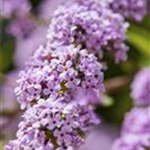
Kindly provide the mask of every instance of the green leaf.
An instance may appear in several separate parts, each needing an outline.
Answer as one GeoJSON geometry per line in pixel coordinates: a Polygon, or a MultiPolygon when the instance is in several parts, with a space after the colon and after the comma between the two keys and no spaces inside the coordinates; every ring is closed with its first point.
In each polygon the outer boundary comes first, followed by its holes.
{"type": "Polygon", "coordinates": [[[149,56],[145,57],[147,56],[143,57],[141,57],[139,61],[140,66],[141,68],[150,66],[150,57],[149,56]]]}
{"type": "Polygon", "coordinates": [[[150,57],[150,36],[149,38],[150,33],[148,32],[144,29],[140,27],[135,25],[131,25],[127,34],[128,36],[128,42],[138,50],[142,54],[146,56],[150,57]]]}
{"type": "Polygon", "coordinates": [[[12,67],[13,63],[14,46],[14,42],[12,39],[10,40],[5,43],[4,42],[2,46],[0,46],[0,72],[5,72],[7,71],[12,67]]]}
{"type": "Polygon", "coordinates": [[[3,150],[4,145],[5,147],[6,142],[4,141],[0,141],[0,150],[3,150]]]}

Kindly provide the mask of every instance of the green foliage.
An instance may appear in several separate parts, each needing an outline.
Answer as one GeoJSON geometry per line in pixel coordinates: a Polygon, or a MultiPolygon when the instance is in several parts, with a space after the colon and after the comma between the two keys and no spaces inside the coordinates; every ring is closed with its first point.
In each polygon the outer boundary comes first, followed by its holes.
{"type": "Polygon", "coordinates": [[[0,41],[0,72],[5,72],[11,70],[13,67],[13,59],[15,48],[15,41],[13,37],[7,34],[6,33],[6,29],[5,27],[7,26],[8,22],[7,20],[3,20],[5,21],[1,22],[1,29],[0,36],[1,34],[0,41]]]}
{"type": "Polygon", "coordinates": [[[136,48],[136,50],[138,50],[141,54],[142,55],[146,58],[141,60],[144,61],[144,63],[142,64],[149,65],[150,51],[150,31],[148,31],[145,29],[139,26],[135,25],[132,24],[129,30],[128,35],[128,41],[132,46],[136,48]]]}
{"type": "Polygon", "coordinates": [[[0,141],[0,150],[2,150],[5,144],[5,141],[0,141]]]}
{"type": "Polygon", "coordinates": [[[14,49],[12,49],[12,45],[13,45],[11,40],[9,41],[2,46],[0,50],[0,72],[5,72],[9,70],[13,67],[13,57],[14,49]]]}

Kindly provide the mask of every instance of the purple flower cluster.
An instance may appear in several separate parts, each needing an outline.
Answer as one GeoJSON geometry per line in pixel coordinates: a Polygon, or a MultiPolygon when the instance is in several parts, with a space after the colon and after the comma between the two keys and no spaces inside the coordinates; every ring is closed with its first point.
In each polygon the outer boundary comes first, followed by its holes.
{"type": "Polygon", "coordinates": [[[150,108],[149,106],[145,108],[135,108],[129,113],[128,113],[126,117],[123,125],[123,129],[122,133],[121,138],[118,139],[114,145],[112,149],[115,150],[148,150],[150,147],[150,115],[150,108]]]}
{"type": "Polygon", "coordinates": [[[89,51],[93,52],[94,53],[98,53],[102,55],[105,50],[112,52],[115,56],[116,62],[119,62],[120,60],[124,60],[126,59],[126,55],[127,49],[128,49],[124,43],[124,42],[126,38],[126,30],[127,32],[128,23],[125,22],[123,17],[119,14],[112,11],[106,6],[104,2],[95,1],[89,0],[86,2],[79,0],[73,3],[71,2],[59,7],[55,12],[54,16],[51,22],[47,36],[48,40],[50,43],[57,42],[65,45],[72,44],[79,45],[83,48],[85,48],[89,51]]]}
{"type": "Polygon", "coordinates": [[[18,98],[19,104],[20,102],[23,108],[30,106],[34,103],[35,104],[41,98],[46,98],[52,97],[56,99],[58,98],[67,97],[67,101],[70,101],[74,94],[74,90],[77,90],[79,88],[87,89],[90,91],[95,91],[95,95],[99,96],[100,93],[104,90],[103,85],[103,74],[101,70],[103,66],[98,62],[96,57],[92,54],[91,54],[86,50],[79,47],[74,47],[74,45],[66,46],[51,46],[53,45],[45,47],[47,48],[41,47],[39,48],[28,63],[25,71],[20,72],[20,78],[18,81],[19,85],[16,89],[16,94],[18,98]]]}
{"type": "Polygon", "coordinates": [[[83,143],[84,139],[85,133],[90,125],[93,124],[98,124],[100,120],[97,120],[95,115],[93,112],[92,108],[79,105],[73,104],[66,105],[65,103],[59,102],[54,99],[49,98],[51,99],[49,99],[45,101],[45,99],[39,101],[39,103],[26,111],[23,117],[23,121],[19,124],[19,129],[17,133],[17,138],[19,139],[10,142],[5,148],[7,150],[17,150],[21,149],[26,150],[26,149],[47,150],[72,150],[76,149],[83,143]]]}
{"type": "Polygon", "coordinates": [[[131,95],[133,99],[135,104],[138,105],[150,105],[150,68],[146,68],[142,70],[136,75],[131,87],[132,88],[132,92],[131,95]]]}
{"type": "Polygon", "coordinates": [[[136,76],[132,84],[132,92],[131,94],[134,101],[136,107],[130,112],[127,114],[124,122],[123,125],[121,136],[115,143],[112,149],[115,150],[149,150],[150,148],[150,103],[150,90],[149,92],[150,86],[150,78],[149,74],[150,68],[146,68],[142,70],[136,75],[136,76]]]}
{"type": "MultiPolygon", "coordinates": [[[[126,59],[127,48],[124,42],[126,39],[126,33],[128,25],[125,21],[123,16],[110,9],[109,4],[110,4],[109,0],[105,1],[91,0],[86,1],[82,0],[75,0],[67,3],[56,10],[51,22],[47,35],[47,41],[45,45],[38,48],[30,59],[26,64],[25,70],[20,72],[18,83],[18,86],[15,91],[18,101],[21,105],[21,108],[26,110],[23,116],[23,120],[20,124],[16,140],[10,142],[5,148],[5,150],[77,150],[80,145],[84,142],[84,138],[90,127],[90,126],[99,124],[99,119],[95,116],[93,105],[100,103],[102,92],[104,91],[102,66],[101,62],[104,51],[111,52],[115,57],[116,62],[126,59]]],[[[16,30],[15,26],[12,31],[24,37],[24,34],[20,34],[20,32],[28,22],[24,23],[17,22],[21,27],[16,30]]],[[[30,28],[26,32],[31,32],[30,28]]],[[[34,27],[29,24],[29,27],[34,27]]]]}
{"type": "Polygon", "coordinates": [[[146,14],[148,10],[147,6],[148,0],[112,0],[111,7],[114,11],[119,13],[123,15],[125,18],[132,19],[138,22],[140,22],[146,14]]]}
{"type": "Polygon", "coordinates": [[[43,150],[47,149],[54,150],[73,150],[80,146],[83,141],[84,137],[87,132],[89,127],[99,123],[99,119],[95,115],[94,111],[90,104],[94,104],[99,102],[101,94],[104,90],[103,81],[102,65],[98,61],[96,56],[85,49],[83,49],[79,46],[72,45],[68,45],[48,44],[49,45],[39,47],[26,65],[26,69],[20,73],[20,78],[18,81],[19,86],[17,87],[15,91],[22,108],[27,110],[23,118],[24,118],[19,129],[17,136],[17,140],[10,142],[5,148],[6,150],[13,149],[20,149],[18,148],[27,149],[39,149],[43,150]],[[45,119],[47,123],[43,124],[42,123],[38,129],[32,128],[27,124],[32,124],[32,119],[37,125],[39,120],[43,123],[45,119]],[[85,91],[87,96],[80,96],[80,91],[85,91]],[[42,111],[49,114],[39,115],[42,111]],[[53,111],[57,111],[53,115],[53,111]],[[41,130],[41,126],[45,130],[41,130]],[[34,111],[36,115],[33,116],[34,111]],[[68,114],[62,114],[66,112],[68,114]],[[93,94],[91,98],[91,93],[93,94]],[[43,102],[41,103],[41,98],[43,102]],[[53,118],[48,118],[51,116],[53,118]],[[78,126],[73,126],[76,124],[78,126]],[[49,137],[47,138],[47,133],[49,137]],[[31,138],[33,139],[31,143],[31,138]],[[65,110],[69,108],[69,110],[65,110]]]}
{"type": "MultiPolygon", "coordinates": [[[[50,41],[44,46],[39,47],[26,65],[26,69],[20,73],[20,78],[18,81],[18,86],[15,91],[17,97],[22,109],[26,109],[25,115],[23,116],[23,120],[19,128],[17,136],[17,140],[10,142],[5,148],[6,150],[13,149],[33,149],[46,150],[44,149],[53,150],[73,150],[78,148],[84,140],[84,137],[87,132],[89,127],[98,123],[99,122],[97,118],[91,105],[100,102],[101,94],[104,91],[103,80],[102,66],[97,57],[91,51],[79,44],[69,42],[65,43],[66,40],[64,38],[64,43],[59,41],[59,38],[54,41],[50,41]],[[86,94],[86,96],[81,95],[80,91],[84,91],[86,94]],[[31,126],[34,121],[35,125],[31,126]],[[39,115],[43,112],[43,116],[39,115]],[[93,97],[90,96],[92,92],[93,97]],[[43,102],[41,103],[41,98],[43,102]],[[39,123],[40,119],[42,121],[39,123]]],[[[82,33],[79,34],[82,36],[82,33]]]]}
{"type": "Polygon", "coordinates": [[[0,5],[1,3],[0,10],[0,15],[3,17],[10,18],[17,15],[18,16],[23,16],[29,12],[31,8],[31,6],[28,0],[0,0],[0,5]]]}
{"type": "Polygon", "coordinates": [[[136,134],[140,133],[149,134],[150,130],[150,119],[149,115],[150,111],[150,107],[145,107],[147,108],[135,108],[132,110],[130,111],[132,112],[127,113],[125,120],[123,124],[123,130],[122,134],[129,133],[138,133],[136,134]],[[132,124],[135,126],[130,126],[130,124],[132,124]]]}

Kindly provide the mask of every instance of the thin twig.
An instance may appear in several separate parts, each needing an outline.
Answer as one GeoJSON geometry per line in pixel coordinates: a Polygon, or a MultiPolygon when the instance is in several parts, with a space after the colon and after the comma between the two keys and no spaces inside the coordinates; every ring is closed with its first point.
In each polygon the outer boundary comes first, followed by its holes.
{"type": "Polygon", "coordinates": [[[13,117],[17,115],[20,111],[20,110],[21,109],[17,108],[13,110],[1,110],[0,112],[0,116],[7,117],[13,117]]]}
{"type": "Polygon", "coordinates": [[[105,83],[106,91],[107,93],[111,93],[121,88],[123,88],[128,85],[129,85],[131,79],[129,77],[125,76],[120,76],[122,77],[117,77],[110,79],[106,80],[105,83]]]}

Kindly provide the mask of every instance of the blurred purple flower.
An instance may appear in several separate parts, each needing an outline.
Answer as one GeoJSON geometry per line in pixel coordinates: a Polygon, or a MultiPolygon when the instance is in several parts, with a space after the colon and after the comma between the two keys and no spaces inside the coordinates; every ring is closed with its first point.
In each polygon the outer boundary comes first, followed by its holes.
{"type": "Polygon", "coordinates": [[[150,149],[150,113],[150,107],[145,107],[147,108],[135,108],[130,112],[128,113],[126,117],[123,125],[121,137],[117,140],[113,146],[112,150],[145,150],[150,149]]]}
{"type": "Polygon", "coordinates": [[[20,118],[19,106],[16,100],[14,93],[14,89],[16,85],[16,80],[18,76],[18,72],[17,71],[9,73],[6,77],[6,80],[4,84],[1,89],[0,94],[0,114],[0,129],[1,133],[0,134],[0,138],[1,136],[6,139],[4,140],[10,140],[8,139],[14,138],[15,134],[16,130],[17,132],[17,128],[20,118]]]}
{"type": "Polygon", "coordinates": [[[113,143],[117,136],[118,131],[117,130],[115,126],[111,125],[102,124],[101,126],[96,128],[92,129],[85,143],[79,150],[110,150],[113,143]]]}
{"type": "Polygon", "coordinates": [[[35,28],[28,38],[24,39],[18,39],[16,45],[16,49],[14,58],[14,62],[16,66],[22,69],[25,65],[25,61],[26,62],[28,61],[30,57],[38,47],[39,45],[47,43],[46,42],[46,38],[45,34],[46,35],[47,28],[46,26],[43,26],[35,28]]]}
{"type": "Polygon", "coordinates": [[[102,96],[99,92],[100,91],[90,88],[92,89],[86,89],[79,87],[81,88],[77,88],[73,93],[73,100],[81,103],[82,104],[86,104],[88,103],[96,105],[100,105],[102,103],[102,99],[101,95],[102,96]]]}
{"type": "Polygon", "coordinates": [[[0,0],[0,6],[1,4],[0,9],[0,14],[2,17],[11,18],[13,16],[23,16],[29,13],[29,12],[31,8],[31,6],[29,0],[0,0]]]}
{"type": "Polygon", "coordinates": [[[8,25],[7,30],[8,33],[14,36],[18,39],[25,39],[29,37],[32,33],[36,26],[36,23],[28,17],[27,16],[25,17],[19,17],[16,19],[15,19],[8,25]]]}
{"type": "MultiPolygon", "coordinates": [[[[2,138],[7,141],[12,139],[15,138],[15,135],[17,131],[18,127],[18,125],[21,120],[20,117],[21,119],[21,113],[17,112],[19,113],[13,116],[5,117],[7,116],[0,116],[0,132],[1,130],[0,134],[0,138],[2,138]]],[[[9,110],[8,111],[9,113],[9,110]]]]}
{"type": "Polygon", "coordinates": [[[10,72],[6,77],[6,80],[4,84],[2,85],[1,92],[1,97],[0,95],[1,101],[1,106],[3,106],[2,109],[9,110],[7,111],[12,110],[13,110],[17,108],[18,106],[18,102],[17,104],[14,92],[14,88],[16,87],[16,80],[18,77],[18,71],[12,71],[14,72],[10,72]]]}
{"type": "Polygon", "coordinates": [[[150,108],[149,106],[145,108],[133,108],[130,112],[126,114],[125,120],[123,124],[123,127],[122,134],[130,133],[137,134],[137,135],[141,133],[142,134],[149,134],[150,132],[150,108]],[[131,125],[132,123],[132,127],[131,125]]]}
{"type": "Polygon", "coordinates": [[[115,143],[112,150],[149,150],[150,147],[149,142],[148,135],[144,136],[146,135],[142,136],[144,135],[140,135],[140,137],[134,134],[127,134],[123,136],[115,142],[115,143]]]}
{"type": "Polygon", "coordinates": [[[44,19],[49,22],[51,18],[52,17],[54,12],[57,8],[58,6],[65,3],[67,1],[63,0],[54,0],[56,1],[50,0],[45,0],[43,1],[42,2],[42,3],[39,7],[39,17],[43,18],[44,19]]]}
{"type": "Polygon", "coordinates": [[[146,68],[137,73],[131,86],[132,90],[131,95],[134,101],[135,105],[150,105],[150,68],[146,68]]]}
{"type": "Polygon", "coordinates": [[[132,19],[138,22],[141,21],[148,11],[148,0],[112,0],[112,2],[111,6],[113,10],[121,14],[125,17],[129,19],[131,18],[132,19]]]}

